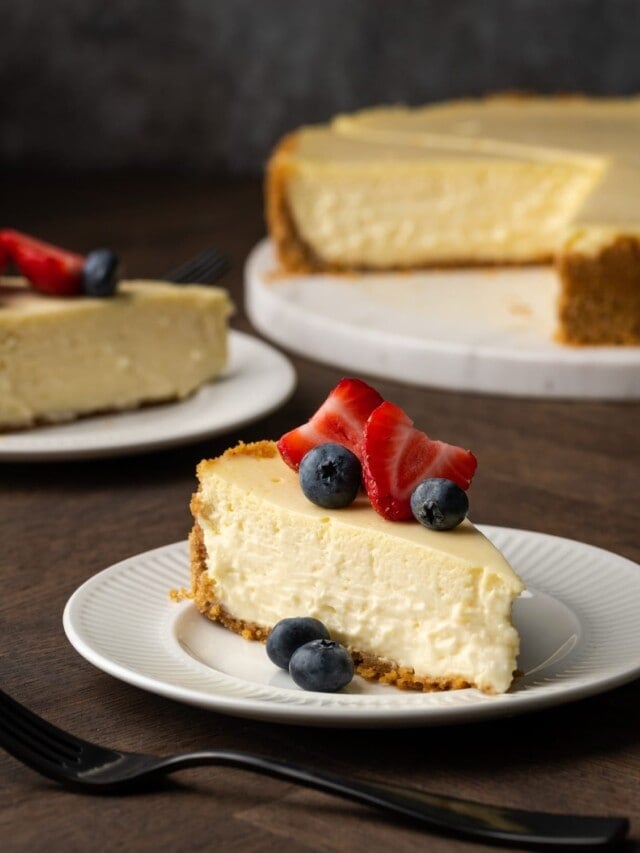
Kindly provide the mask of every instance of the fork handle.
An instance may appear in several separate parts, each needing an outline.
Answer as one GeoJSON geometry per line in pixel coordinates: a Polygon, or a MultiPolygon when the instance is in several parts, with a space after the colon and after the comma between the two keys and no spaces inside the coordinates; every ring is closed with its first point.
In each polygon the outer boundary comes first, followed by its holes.
{"type": "Polygon", "coordinates": [[[478,802],[425,792],[401,786],[342,776],[256,755],[235,751],[203,751],[167,759],[162,768],[164,773],[206,764],[225,765],[250,769],[266,775],[295,781],[309,787],[334,794],[418,820],[436,830],[461,836],[530,845],[537,847],[605,846],[624,839],[629,830],[629,821],[624,818],[554,814],[498,807],[478,802]]]}

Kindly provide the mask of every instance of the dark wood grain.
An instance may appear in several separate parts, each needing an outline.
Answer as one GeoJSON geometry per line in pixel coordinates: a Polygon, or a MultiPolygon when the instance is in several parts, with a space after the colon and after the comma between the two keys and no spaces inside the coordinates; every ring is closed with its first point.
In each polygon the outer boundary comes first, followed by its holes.
{"type": "MultiPolygon", "coordinates": [[[[487,723],[448,728],[369,732],[295,728],[226,717],[169,701],[124,684],[93,668],[70,647],[62,631],[61,614],[68,596],[91,574],[129,555],[184,538],[190,525],[188,509],[196,461],[240,439],[274,438],[309,415],[341,375],[337,370],[295,357],[300,386],[286,408],[234,434],[165,452],[92,462],[0,464],[0,669],[2,686],[37,711],[78,733],[116,747],[160,753],[211,746],[246,747],[319,765],[507,805],[629,815],[634,838],[640,838],[640,685],[639,681],[594,698],[541,713],[487,723]]],[[[0,752],[0,837],[3,850],[231,850],[369,851],[373,849],[459,851],[476,849],[473,844],[426,836],[419,827],[320,794],[234,770],[211,768],[186,772],[164,790],[135,796],[90,798],[63,792],[0,752]]],[[[475,521],[543,531],[582,540],[639,561],[638,464],[640,460],[640,405],[536,401],[434,391],[377,381],[381,393],[406,408],[429,433],[472,447],[481,461],[471,498],[475,521]]],[[[81,251],[103,244],[119,249],[131,275],[153,277],[213,242],[226,248],[235,266],[225,281],[237,304],[234,328],[251,330],[242,308],[242,263],[263,230],[259,184],[192,181],[185,177],[125,176],[67,180],[13,178],[2,193],[2,221],[81,251]]]]}

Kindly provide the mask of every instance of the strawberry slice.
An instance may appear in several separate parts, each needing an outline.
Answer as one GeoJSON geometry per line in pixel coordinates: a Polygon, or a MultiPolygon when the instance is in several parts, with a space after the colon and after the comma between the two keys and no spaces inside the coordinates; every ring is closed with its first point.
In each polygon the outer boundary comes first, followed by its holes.
{"type": "Polygon", "coordinates": [[[364,425],[372,411],[383,402],[383,398],[371,387],[359,379],[351,378],[343,378],[329,394],[324,402],[307,423],[288,432],[280,438],[277,444],[280,455],[287,464],[296,471],[305,454],[317,445],[328,442],[335,442],[347,447],[362,461],[362,442],[364,425]]]}
{"type": "Polygon", "coordinates": [[[371,413],[364,430],[363,478],[369,499],[377,512],[389,520],[403,520],[413,518],[410,503],[411,493],[420,481],[429,477],[442,477],[455,481],[462,489],[467,489],[476,470],[477,460],[471,452],[459,447],[431,439],[413,426],[413,422],[400,407],[388,402],[384,402],[371,413]]]}
{"type": "Polygon", "coordinates": [[[82,293],[81,281],[84,258],[77,254],[69,252],[14,230],[5,230],[0,233],[0,243],[4,248],[6,253],[20,271],[29,281],[35,290],[54,296],[68,296],[82,293]]]}

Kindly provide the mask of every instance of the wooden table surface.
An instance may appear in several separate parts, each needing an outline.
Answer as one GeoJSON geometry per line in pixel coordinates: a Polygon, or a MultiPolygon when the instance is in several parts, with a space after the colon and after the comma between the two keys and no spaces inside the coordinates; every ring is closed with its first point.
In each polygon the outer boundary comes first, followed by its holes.
{"type": "MultiPolygon", "coordinates": [[[[273,438],[307,418],[342,374],[338,370],[293,357],[300,384],[290,402],[275,414],[226,436],[170,450],[104,461],[0,464],[1,684],[9,693],[62,726],[116,748],[162,753],[213,747],[235,747],[497,804],[550,810],[627,815],[632,821],[632,837],[640,840],[640,681],[580,702],[515,718],[453,727],[366,731],[291,727],[219,715],[159,697],[123,683],[92,667],[67,642],[62,627],[62,610],[69,596],[86,578],[121,559],[186,537],[190,524],[188,505],[196,463],[240,439],[273,438]]],[[[182,772],[171,787],[134,796],[85,797],[58,789],[0,751],[0,845],[3,850],[295,850],[324,851],[415,850],[451,851],[480,849],[482,845],[427,835],[419,826],[317,792],[232,769],[207,768],[182,772]]],[[[406,409],[430,434],[473,448],[480,462],[471,497],[475,522],[526,528],[578,539],[640,562],[638,466],[640,459],[640,405],[521,400],[419,389],[377,380],[380,392],[406,409]]],[[[232,326],[251,332],[242,307],[242,266],[247,253],[263,233],[261,190],[258,182],[206,182],[177,177],[109,176],[86,179],[14,178],[3,193],[0,221],[83,252],[102,244],[121,251],[129,275],[154,277],[213,242],[229,251],[235,267],[225,280],[238,307],[232,326]]]]}

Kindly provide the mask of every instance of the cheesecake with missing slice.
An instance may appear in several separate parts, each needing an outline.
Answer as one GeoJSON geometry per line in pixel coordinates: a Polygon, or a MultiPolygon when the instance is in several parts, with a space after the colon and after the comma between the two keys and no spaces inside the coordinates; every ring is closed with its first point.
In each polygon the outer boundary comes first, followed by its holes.
{"type": "Polygon", "coordinates": [[[559,280],[556,336],[560,342],[575,344],[640,344],[640,98],[527,97],[503,96],[409,108],[376,108],[334,118],[329,124],[304,127],[286,137],[276,148],[267,168],[266,218],[283,270],[290,272],[414,270],[428,267],[556,263],[559,280]]]}

